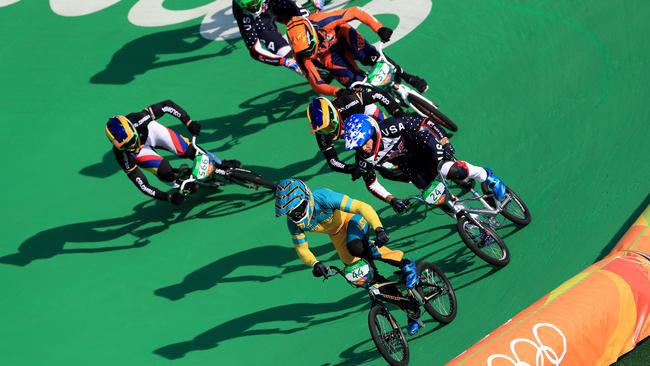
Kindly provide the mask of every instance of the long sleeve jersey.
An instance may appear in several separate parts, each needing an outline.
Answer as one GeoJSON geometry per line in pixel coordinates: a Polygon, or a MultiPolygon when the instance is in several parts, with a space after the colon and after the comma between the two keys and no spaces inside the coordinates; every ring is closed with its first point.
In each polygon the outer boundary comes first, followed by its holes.
{"type": "Polygon", "coordinates": [[[340,234],[342,230],[345,230],[348,220],[355,214],[361,214],[371,226],[374,230],[382,226],[380,219],[374,209],[369,205],[363,202],[351,198],[346,195],[327,189],[316,189],[312,191],[314,202],[314,209],[312,217],[308,225],[303,229],[299,228],[297,225],[287,218],[288,229],[299,258],[308,266],[312,266],[317,260],[313,253],[309,250],[308,243],[305,232],[320,232],[328,234],[331,237],[340,234]]]}
{"type": "MultiPolygon", "coordinates": [[[[134,126],[139,136],[141,145],[146,142],[149,134],[148,125],[153,121],[161,117],[166,114],[172,115],[178,119],[187,126],[191,119],[187,112],[177,104],[170,100],[167,100],[151,105],[139,112],[131,113],[125,116],[134,126]]],[[[118,164],[131,180],[143,193],[160,200],[168,200],[168,194],[150,185],[146,177],[138,167],[136,161],[135,154],[113,147],[113,152],[118,164]]]]}

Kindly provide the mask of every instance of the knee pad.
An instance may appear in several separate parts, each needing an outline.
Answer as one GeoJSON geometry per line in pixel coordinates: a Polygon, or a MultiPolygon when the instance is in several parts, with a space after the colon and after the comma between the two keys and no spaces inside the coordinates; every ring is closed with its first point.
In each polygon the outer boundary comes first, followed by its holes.
{"type": "Polygon", "coordinates": [[[366,249],[363,241],[358,239],[355,239],[347,243],[347,248],[351,255],[356,256],[354,257],[364,258],[365,256],[366,249]]]}
{"type": "Polygon", "coordinates": [[[456,161],[450,168],[448,174],[447,173],[447,178],[458,180],[462,180],[466,179],[469,175],[469,171],[467,166],[465,162],[463,161],[456,161]]]}
{"type": "Polygon", "coordinates": [[[164,158],[161,162],[156,174],[158,178],[162,181],[167,182],[173,182],[175,177],[174,178],[174,173],[172,168],[169,162],[165,159],[164,158]]]}

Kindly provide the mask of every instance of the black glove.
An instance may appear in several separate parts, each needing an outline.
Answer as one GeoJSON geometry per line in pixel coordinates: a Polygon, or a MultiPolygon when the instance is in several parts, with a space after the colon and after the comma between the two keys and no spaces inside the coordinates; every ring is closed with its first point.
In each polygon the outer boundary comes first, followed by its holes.
{"type": "Polygon", "coordinates": [[[406,210],[408,206],[406,202],[402,200],[395,198],[393,198],[390,202],[390,204],[394,210],[395,212],[400,213],[406,210]]]}
{"type": "Polygon", "coordinates": [[[185,197],[179,192],[177,191],[175,191],[168,196],[168,201],[175,205],[179,205],[183,202],[185,197]]]}
{"type": "Polygon", "coordinates": [[[327,267],[322,263],[320,262],[316,262],[313,267],[312,269],[312,273],[314,277],[323,277],[327,275],[328,271],[327,267]]]}
{"type": "Polygon", "coordinates": [[[358,179],[362,176],[362,174],[358,166],[354,165],[350,170],[349,172],[351,176],[352,181],[356,181],[358,179]]]}
{"type": "Polygon", "coordinates": [[[384,227],[378,227],[375,231],[376,240],[375,241],[375,246],[379,248],[385,245],[389,240],[389,236],[383,228],[384,227]]]}
{"type": "Polygon", "coordinates": [[[451,144],[450,143],[446,143],[448,144],[443,145],[443,158],[446,160],[451,161],[455,160],[455,150],[451,144]]]}
{"type": "Polygon", "coordinates": [[[381,27],[377,32],[382,42],[386,43],[386,42],[390,41],[390,39],[393,33],[393,30],[389,28],[385,27],[381,27]]]}
{"type": "Polygon", "coordinates": [[[201,125],[199,122],[195,121],[191,121],[187,126],[188,130],[191,134],[195,136],[199,136],[200,135],[201,125]]]}
{"type": "Polygon", "coordinates": [[[240,161],[236,160],[222,160],[221,167],[224,169],[233,169],[240,168],[242,167],[242,163],[240,161]]]}

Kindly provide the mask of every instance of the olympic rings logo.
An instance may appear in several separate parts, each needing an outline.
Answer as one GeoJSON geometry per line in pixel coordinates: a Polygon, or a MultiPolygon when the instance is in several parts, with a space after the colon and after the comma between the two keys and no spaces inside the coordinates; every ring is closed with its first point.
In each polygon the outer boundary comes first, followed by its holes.
{"type": "Polygon", "coordinates": [[[535,362],[535,366],[544,366],[547,359],[551,365],[556,366],[560,365],[566,354],[566,337],[560,329],[552,324],[548,323],[538,323],[533,328],[533,335],[534,341],[526,338],[517,338],[510,342],[510,349],[512,353],[512,357],[502,354],[492,354],[487,360],[487,365],[492,366],[494,361],[501,359],[511,362],[513,366],[529,366],[533,365],[532,363],[522,360],[517,351],[517,345],[523,343],[531,346],[536,349],[535,362]],[[543,342],[539,334],[540,328],[548,328],[556,332],[562,338],[562,348],[560,353],[543,342]]]}

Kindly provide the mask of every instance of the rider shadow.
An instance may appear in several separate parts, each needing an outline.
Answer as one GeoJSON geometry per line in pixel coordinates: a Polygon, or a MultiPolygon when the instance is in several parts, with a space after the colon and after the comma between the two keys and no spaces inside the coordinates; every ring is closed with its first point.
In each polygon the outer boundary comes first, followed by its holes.
{"type": "MultiPolygon", "coordinates": [[[[216,152],[223,152],[241,143],[242,138],[260,132],[272,124],[300,118],[305,119],[304,106],[312,95],[312,91],[306,87],[306,82],[302,82],[269,91],[244,101],[238,107],[242,110],[235,114],[201,120],[202,126],[207,132],[202,134],[202,141],[206,143],[225,140],[227,141],[212,151],[216,152]],[[300,90],[291,90],[296,88],[300,90]]],[[[304,129],[309,128],[305,122],[304,129]]]]}
{"type": "MultiPolygon", "coordinates": [[[[237,282],[253,281],[262,283],[271,281],[284,275],[307,269],[302,263],[295,265],[289,264],[297,259],[295,252],[290,246],[267,245],[248,249],[218,259],[213,262],[190,273],[179,283],[160,288],[154,291],[155,295],[163,297],[173,301],[181,299],[191,293],[198,291],[204,291],[215,287],[219,284],[237,282]],[[247,266],[270,266],[282,269],[278,274],[270,276],[248,275],[229,277],[227,276],[242,266],[242,262],[247,266]]],[[[318,257],[333,249],[332,244],[326,243],[309,249],[318,257]]]]}
{"type": "MultiPolygon", "coordinates": [[[[26,266],[37,260],[53,258],[58,255],[69,254],[96,253],[139,248],[143,247],[150,243],[150,237],[162,232],[174,224],[189,219],[204,219],[233,214],[268,202],[272,197],[268,198],[268,193],[260,192],[253,195],[237,194],[221,195],[216,198],[206,197],[205,201],[211,202],[219,201],[214,204],[193,215],[188,215],[193,208],[190,204],[174,206],[166,202],[156,201],[146,201],[135,206],[131,214],[120,217],[69,224],[44,230],[25,240],[19,247],[16,253],[11,254],[0,257],[0,263],[18,266],[26,266]],[[124,244],[97,247],[98,243],[121,239],[124,244]],[[89,247],[65,249],[67,244],[86,243],[93,245],[89,247]],[[252,206],[245,203],[251,201],[255,202],[252,206]]],[[[201,191],[196,193],[201,196],[201,191]]]]}
{"type": "Polygon", "coordinates": [[[92,76],[89,82],[93,84],[111,84],[122,85],[133,81],[137,75],[141,75],[153,69],[176,65],[230,54],[236,49],[235,42],[229,41],[227,45],[218,52],[204,55],[197,55],[165,61],[159,61],[162,55],[168,55],[195,52],[213,42],[202,37],[196,24],[188,27],[150,34],[131,41],[115,52],[105,69],[92,76]]]}
{"type": "Polygon", "coordinates": [[[167,359],[173,360],[182,358],[189,352],[216,348],[223,342],[233,339],[258,335],[277,334],[292,334],[321,324],[338,320],[354,314],[368,307],[364,301],[365,293],[358,291],[340,300],[327,303],[319,303],[315,304],[303,303],[282,305],[259,311],[233,319],[218,325],[198,335],[192,339],[164,346],[156,349],[154,353],[167,359]],[[282,328],[276,327],[260,328],[265,323],[275,323],[280,321],[299,323],[299,326],[282,328]]]}

